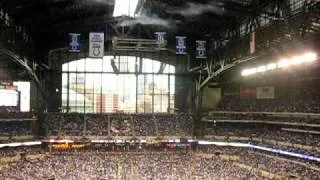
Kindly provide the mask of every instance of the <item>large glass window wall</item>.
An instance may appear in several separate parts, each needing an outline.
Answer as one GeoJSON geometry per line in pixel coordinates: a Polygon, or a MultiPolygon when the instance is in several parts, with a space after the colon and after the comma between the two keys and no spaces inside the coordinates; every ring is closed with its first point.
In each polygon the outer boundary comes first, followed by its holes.
{"type": "Polygon", "coordinates": [[[106,56],[102,59],[95,59],[87,58],[63,64],[62,71],[62,105],[64,112],[95,113],[106,113],[122,111],[127,112],[149,113],[156,112],[168,112],[174,108],[175,86],[175,67],[168,64],[162,64],[161,62],[149,59],[141,59],[136,57],[124,56],[114,58],[113,56],[106,56]]]}

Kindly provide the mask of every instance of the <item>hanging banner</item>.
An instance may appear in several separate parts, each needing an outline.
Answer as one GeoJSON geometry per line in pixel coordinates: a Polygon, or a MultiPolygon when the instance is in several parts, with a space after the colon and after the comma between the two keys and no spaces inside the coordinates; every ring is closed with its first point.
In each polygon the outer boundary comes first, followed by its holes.
{"type": "Polygon", "coordinates": [[[176,54],[186,54],[186,36],[176,36],[176,54]]]}
{"type": "Polygon", "coordinates": [[[253,31],[250,35],[250,54],[254,54],[256,51],[256,33],[254,32],[253,31]]]}
{"type": "Polygon", "coordinates": [[[70,33],[69,34],[69,52],[80,52],[80,34],[70,33]]]}
{"type": "Polygon", "coordinates": [[[166,36],[166,32],[155,32],[156,44],[158,49],[162,49],[166,48],[167,43],[166,36]]]}
{"type": "Polygon", "coordinates": [[[203,58],[207,58],[206,55],[206,41],[201,40],[197,40],[196,43],[196,58],[199,59],[203,58]]]}
{"type": "Polygon", "coordinates": [[[90,33],[89,38],[89,57],[94,58],[102,58],[104,55],[104,33],[90,33]]]}

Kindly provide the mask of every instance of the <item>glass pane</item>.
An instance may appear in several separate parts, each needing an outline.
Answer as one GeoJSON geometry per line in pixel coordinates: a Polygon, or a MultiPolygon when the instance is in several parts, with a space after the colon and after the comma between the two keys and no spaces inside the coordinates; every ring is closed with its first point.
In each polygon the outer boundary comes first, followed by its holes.
{"type": "Polygon", "coordinates": [[[86,72],[102,72],[103,67],[102,66],[102,59],[99,59],[87,58],[85,62],[86,62],[86,72]]]}
{"type": "Polygon", "coordinates": [[[170,65],[168,64],[166,64],[166,66],[164,70],[164,73],[169,73],[170,71],[170,65]]]}
{"type": "Polygon", "coordinates": [[[68,72],[66,71],[70,70],[68,68],[69,63],[66,63],[62,65],[62,71],[68,72]]]}
{"type": "Polygon", "coordinates": [[[161,104],[161,112],[168,112],[169,104],[169,98],[168,97],[170,96],[166,95],[162,95],[161,101],[162,99],[161,104]]]}
{"type": "Polygon", "coordinates": [[[120,98],[120,104],[119,102],[120,107],[119,110],[121,110],[125,112],[135,112],[136,110],[136,76],[134,75],[119,75],[118,78],[118,91],[120,98]]]}
{"type": "Polygon", "coordinates": [[[143,113],[145,110],[146,102],[144,100],[144,95],[138,95],[138,104],[137,102],[138,108],[137,107],[138,113],[143,113]]]}
{"type": "Polygon", "coordinates": [[[85,59],[81,59],[75,62],[77,62],[77,72],[85,72],[85,65],[86,67],[85,63],[85,59]]]}
{"type": "Polygon", "coordinates": [[[136,68],[138,72],[139,70],[139,57],[129,57],[129,72],[136,72],[136,68]]]}
{"type": "Polygon", "coordinates": [[[114,58],[111,56],[105,56],[103,59],[103,72],[113,72],[113,70],[111,64],[111,58],[114,58]]]}
{"type": "Polygon", "coordinates": [[[85,96],[86,100],[85,102],[86,112],[93,112],[94,108],[94,100],[95,102],[94,95],[94,74],[86,74],[85,85],[85,96]]]}
{"type": "Polygon", "coordinates": [[[77,73],[77,78],[76,83],[77,81],[76,92],[76,100],[77,112],[79,112],[83,113],[84,111],[85,100],[86,102],[87,100],[87,98],[85,96],[85,74],[81,73],[77,73]]]}
{"type": "Polygon", "coordinates": [[[155,85],[154,88],[154,93],[157,94],[168,94],[169,89],[168,88],[168,75],[155,75],[154,77],[154,81],[155,85]]]}
{"type": "Polygon", "coordinates": [[[114,74],[102,74],[102,96],[101,98],[103,103],[102,108],[102,112],[116,112],[119,108],[119,95],[117,92],[117,76],[114,74]]]}
{"type": "Polygon", "coordinates": [[[68,94],[64,93],[62,95],[62,106],[64,111],[64,113],[67,108],[67,102],[68,94]]]}
{"type": "Polygon", "coordinates": [[[70,73],[69,76],[69,93],[75,93],[77,84],[76,81],[77,80],[76,73],[70,73]]]}
{"type": "Polygon", "coordinates": [[[174,112],[175,106],[175,96],[174,95],[170,95],[170,112],[174,112]]]}
{"type": "Polygon", "coordinates": [[[100,74],[94,74],[93,76],[93,80],[91,81],[95,82],[93,84],[92,90],[93,88],[93,97],[92,101],[93,107],[93,111],[98,113],[102,113],[103,111],[103,107],[105,107],[104,100],[102,96],[102,75],[100,74]]]}
{"type": "Polygon", "coordinates": [[[175,77],[176,76],[172,75],[170,77],[170,94],[175,94],[175,77]]]}
{"type": "Polygon", "coordinates": [[[143,59],[143,63],[142,72],[148,73],[152,73],[153,71],[153,61],[150,59],[143,59]]]}
{"type": "Polygon", "coordinates": [[[141,95],[145,94],[144,89],[145,85],[144,87],[145,81],[144,83],[145,79],[145,76],[143,75],[138,75],[138,92],[136,92],[140,95],[141,95]]]}
{"type": "Polygon", "coordinates": [[[162,100],[162,96],[160,95],[154,95],[154,111],[155,113],[160,112],[162,112],[161,107],[162,100]]]}
{"type": "Polygon", "coordinates": [[[153,68],[152,72],[154,73],[158,73],[161,65],[162,64],[158,61],[156,61],[152,60],[153,64],[152,70],[153,68]]]}
{"type": "Polygon", "coordinates": [[[115,64],[119,71],[122,72],[128,72],[128,57],[126,56],[117,56],[115,59],[115,64]]]}
{"type": "Polygon", "coordinates": [[[67,73],[63,73],[62,76],[62,93],[67,93],[68,78],[68,74],[67,73]]]}
{"type": "Polygon", "coordinates": [[[73,61],[68,63],[69,65],[68,64],[69,68],[69,71],[71,71],[75,72],[77,69],[77,61],[73,61]]]}
{"type": "Polygon", "coordinates": [[[169,65],[170,67],[170,73],[175,73],[175,67],[171,65],[169,65]]]}

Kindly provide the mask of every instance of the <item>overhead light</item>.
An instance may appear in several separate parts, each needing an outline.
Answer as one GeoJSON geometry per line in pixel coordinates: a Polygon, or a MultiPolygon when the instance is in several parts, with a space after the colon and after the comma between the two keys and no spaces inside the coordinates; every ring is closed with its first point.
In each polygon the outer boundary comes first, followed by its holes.
{"type": "Polygon", "coordinates": [[[300,56],[295,56],[291,59],[291,63],[294,65],[298,65],[302,63],[302,57],[300,56]]]}
{"type": "Polygon", "coordinates": [[[289,66],[290,66],[290,64],[288,60],[287,59],[283,59],[278,62],[278,67],[281,68],[285,68],[289,66]]]}
{"type": "Polygon", "coordinates": [[[247,69],[242,71],[241,75],[243,76],[247,76],[252,75],[257,73],[257,68],[250,68],[252,69],[247,69]]]}
{"type": "Polygon", "coordinates": [[[259,72],[265,72],[266,71],[266,67],[265,66],[262,66],[258,67],[256,71],[259,72]]]}
{"type": "Polygon", "coordinates": [[[248,76],[249,74],[248,75],[248,70],[243,70],[241,73],[242,76],[248,76]]]}
{"type": "Polygon", "coordinates": [[[135,13],[139,0],[115,0],[115,4],[114,8],[113,17],[125,16],[134,17],[135,13]]]}
{"type": "Polygon", "coordinates": [[[309,52],[305,54],[302,56],[302,61],[305,62],[312,62],[316,60],[317,60],[317,54],[312,52],[309,52]]]}
{"type": "Polygon", "coordinates": [[[251,68],[249,71],[249,73],[250,75],[258,73],[257,72],[257,68],[251,68]]]}
{"type": "Polygon", "coordinates": [[[268,70],[272,70],[277,68],[277,64],[275,63],[272,63],[268,64],[266,69],[268,70]]]}
{"type": "Polygon", "coordinates": [[[313,52],[308,52],[306,53],[298,56],[294,56],[290,58],[284,58],[280,60],[276,63],[271,63],[267,65],[263,65],[256,68],[252,68],[243,70],[241,73],[242,76],[247,76],[252,75],[257,73],[261,73],[279,68],[286,68],[292,65],[298,65],[316,61],[318,58],[317,54],[313,52]]]}

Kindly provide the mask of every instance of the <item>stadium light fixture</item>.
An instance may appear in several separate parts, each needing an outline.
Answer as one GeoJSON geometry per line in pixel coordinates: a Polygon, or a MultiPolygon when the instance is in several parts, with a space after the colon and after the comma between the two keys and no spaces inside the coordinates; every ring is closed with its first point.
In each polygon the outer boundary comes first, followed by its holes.
{"type": "Polygon", "coordinates": [[[291,64],[296,65],[298,65],[302,63],[302,59],[304,59],[300,56],[293,56],[295,57],[291,58],[291,64]]]}
{"type": "Polygon", "coordinates": [[[248,76],[248,70],[243,70],[241,73],[242,76],[248,76]]]}
{"type": "Polygon", "coordinates": [[[135,13],[139,0],[115,0],[115,4],[114,8],[113,17],[125,16],[134,17],[135,13]]]}
{"type": "Polygon", "coordinates": [[[317,60],[317,54],[312,52],[307,52],[309,53],[306,53],[301,57],[303,62],[312,62],[317,60]]]}
{"type": "Polygon", "coordinates": [[[252,75],[257,73],[257,68],[253,68],[249,69],[243,70],[241,74],[243,75],[241,76],[247,76],[252,75]]]}
{"type": "Polygon", "coordinates": [[[257,68],[257,72],[265,72],[266,70],[266,66],[261,66],[257,68]]]}
{"type": "Polygon", "coordinates": [[[269,70],[273,70],[277,68],[277,64],[275,63],[271,63],[267,65],[266,69],[269,71],[269,70]]]}
{"type": "Polygon", "coordinates": [[[279,68],[286,68],[292,65],[298,65],[313,62],[317,60],[318,58],[317,54],[313,52],[308,52],[304,54],[299,56],[294,56],[290,58],[286,58],[282,59],[276,63],[271,63],[267,65],[263,65],[256,68],[246,69],[241,72],[242,77],[243,76],[247,76],[252,75],[257,73],[261,73],[267,71],[273,70],[279,68]]]}
{"type": "Polygon", "coordinates": [[[291,65],[290,64],[290,63],[287,59],[283,59],[278,62],[278,67],[281,68],[286,68],[291,65]]]}

